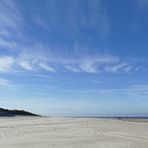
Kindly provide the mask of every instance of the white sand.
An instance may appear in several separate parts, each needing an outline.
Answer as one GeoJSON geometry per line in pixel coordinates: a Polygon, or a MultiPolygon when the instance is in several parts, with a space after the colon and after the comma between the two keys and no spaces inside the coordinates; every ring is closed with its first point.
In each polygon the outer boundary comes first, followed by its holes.
{"type": "Polygon", "coordinates": [[[107,119],[98,119],[76,118],[52,118],[30,117],[17,117],[13,118],[0,118],[0,148],[148,148],[148,123],[140,123],[123,121],[107,119]]]}

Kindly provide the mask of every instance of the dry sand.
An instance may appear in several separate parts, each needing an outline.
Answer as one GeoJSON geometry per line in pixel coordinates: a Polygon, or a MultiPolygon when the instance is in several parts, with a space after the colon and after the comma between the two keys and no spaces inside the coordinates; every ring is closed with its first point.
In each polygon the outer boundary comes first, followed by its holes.
{"type": "Polygon", "coordinates": [[[106,119],[84,118],[56,118],[34,117],[16,117],[14,118],[0,118],[0,148],[148,148],[148,123],[122,121],[118,120],[106,119]]]}

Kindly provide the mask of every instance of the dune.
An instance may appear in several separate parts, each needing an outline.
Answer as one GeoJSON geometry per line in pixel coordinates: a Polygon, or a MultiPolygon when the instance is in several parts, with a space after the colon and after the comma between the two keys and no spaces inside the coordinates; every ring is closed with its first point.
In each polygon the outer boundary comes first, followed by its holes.
{"type": "Polygon", "coordinates": [[[112,119],[108,119],[86,118],[59,118],[37,117],[26,116],[22,117],[17,116],[13,118],[7,117],[0,117],[0,147],[3,148],[62,148],[148,148],[148,123],[123,121],[112,119]]]}
{"type": "Polygon", "coordinates": [[[1,108],[0,109],[0,117],[8,117],[21,116],[40,116],[38,115],[27,111],[21,110],[15,110],[17,109],[12,110],[1,108]]]}

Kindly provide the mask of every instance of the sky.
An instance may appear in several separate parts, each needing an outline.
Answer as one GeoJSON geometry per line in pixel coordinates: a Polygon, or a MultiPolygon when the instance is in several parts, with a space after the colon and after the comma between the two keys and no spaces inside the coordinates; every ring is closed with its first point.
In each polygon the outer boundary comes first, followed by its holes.
{"type": "Polygon", "coordinates": [[[0,0],[0,107],[22,109],[45,115],[54,116],[117,116],[121,115],[136,116],[144,116],[148,115],[148,39],[148,0],[113,0],[115,1],[107,0],[0,0]]]}

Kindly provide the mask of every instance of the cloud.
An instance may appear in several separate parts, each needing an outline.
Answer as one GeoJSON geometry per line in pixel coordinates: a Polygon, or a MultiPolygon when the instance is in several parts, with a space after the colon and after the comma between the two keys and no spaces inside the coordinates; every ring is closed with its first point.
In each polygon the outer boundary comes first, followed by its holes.
{"type": "Polygon", "coordinates": [[[124,88],[116,88],[118,87],[111,89],[113,88],[101,88],[95,89],[97,88],[85,89],[73,89],[75,90],[68,89],[64,89],[61,91],[68,93],[78,95],[84,96],[92,94],[96,94],[108,96],[113,95],[119,96],[119,97],[123,95],[126,96],[124,95],[128,96],[132,96],[136,97],[134,96],[146,97],[148,94],[148,85],[131,85],[129,86],[128,86],[124,88]]]}
{"type": "Polygon", "coordinates": [[[147,96],[148,94],[148,85],[144,84],[139,84],[137,85],[133,85],[129,86],[127,90],[127,94],[134,96],[142,96],[140,97],[144,96],[147,96]]]}
{"type": "Polygon", "coordinates": [[[92,80],[91,83],[98,84],[102,84],[102,81],[94,80],[92,80]]]}
{"type": "Polygon", "coordinates": [[[106,72],[114,72],[112,73],[122,72],[127,73],[131,71],[136,69],[136,67],[133,63],[126,61],[128,62],[122,62],[122,61],[119,57],[111,55],[102,55],[104,54],[92,55],[88,56],[82,55],[81,56],[69,55],[69,57],[62,55],[56,55],[50,52],[45,54],[42,54],[45,52],[39,52],[35,54],[32,53],[29,53],[28,58],[25,58],[26,62],[26,69],[30,70],[39,68],[39,67],[49,72],[52,72],[57,71],[57,70],[62,68],[72,72],[77,72],[96,73],[105,71],[106,72]]]}
{"type": "Polygon", "coordinates": [[[79,63],[79,66],[82,71],[92,73],[97,73],[99,69],[100,71],[102,70],[102,66],[107,65],[105,64],[110,64],[117,63],[119,60],[119,58],[114,56],[108,55],[99,55],[97,56],[98,55],[87,58],[83,61],[81,62],[83,63],[79,63]]]}
{"type": "Polygon", "coordinates": [[[142,31],[143,32],[147,31],[148,22],[147,21],[148,10],[147,12],[148,4],[148,0],[136,0],[135,3],[136,3],[135,7],[136,5],[136,10],[134,16],[134,20],[132,24],[132,28],[135,33],[140,34],[138,33],[142,31]]]}
{"type": "Polygon", "coordinates": [[[0,86],[11,86],[11,82],[10,81],[6,79],[0,78],[0,86]]]}
{"type": "Polygon", "coordinates": [[[143,85],[139,84],[137,85],[131,85],[130,88],[131,90],[138,91],[136,90],[141,91],[147,91],[148,93],[148,85],[143,85]]]}
{"type": "Polygon", "coordinates": [[[89,56],[86,54],[79,55],[78,52],[76,55],[73,51],[73,55],[72,53],[67,55],[55,53],[53,51],[55,50],[52,50],[46,46],[46,48],[41,44],[37,45],[39,46],[33,46],[26,48],[14,56],[1,56],[0,59],[0,71],[2,72],[15,71],[22,71],[20,70],[27,71],[35,71],[39,73],[42,71],[53,72],[55,72],[59,70],[65,70],[73,72],[79,72],[92,73],[96,74],[102,72],[110,72],[115,73],[122,72],[127,73],[133,70],[133,71],[137,71],[136,64],[128,61],[129,60],[125,61],[124,60],[116,56],[110,55],[101,54],[101,53],[94,55],[95,54],[90,54],[89,56]]]}
{"type": "MultiPolygon", "coordinates": [[[[73,47],[71,49],[67,49],[65,46],[55,47],[51,47],[51,45],[44,43],[37,43],[33,39],[29,41],[22,32],[24,23],[31,23],[25,20],[15,0],[14,1],[8,0],[1,0],[0,3],[0,49],[4,51],[4,50],[9,49],[15,49],[15,53],[10,52],[9,54],[1,54],[0,61],[0,72],[17,71],[27,71],[31,72],[35,71],[39,73],[39,72],[44,71],[51,72],[55,72],[62,69],[73,72],[97,73],[102,72],[129,72],[134,69],[135,65],[124,60],[119,57],[113,55],[109,55],[98,53],[93,53],[88,56],[87,48],[84,53],[80,53],[80,48],[77,44],[78,48],[77,53],[75,53],[73,47]],[[17,37],[17,33],[22,33],[21,39],[17,37]],[[24,44],[19,42],[23,39],[24,44]],[[61,48],[63,52],[57,52],[60,51],[61,48]]],[[[103,36],[108,33],[110,26],[109,22],[108,17],[104,8],[101,0],[94,0],[93,3],[90,0],[82,1],[77,0],[73,1],[64,0],[58,1],[52,1],[54,0],[46,1],[43,2],[43,6],[45,9],[44,14],[41,10],[39,13],[36,9],[31,9],[32,13],[31,17],[35,16],[32,20],[38,25],[45,29],[51,28],[48,31],[50,30],[64,33],[65,31],[72,34],[76,32],[76,34],[82,31],[90,32],[94,32],[103,36]],[[46,11],[46,17],[44,16],[46,11]]],[[[29,20],[30,16],[27,16],[29,20]]]]}
{"type": "Polygon", "coordinates": [[[54,68],[45,63],[40,63],[40,65],[39,63],[40,67],[49,72],[54,72],[56,70],[54,68]]]}
{"type": "Polygon", "coordinates": [[[10,1],[12,0],[0,0],[0,51],[2,51],[1,53],[5,52],[11,49],[11,50],[16,51],[14,50],[19,50],[20,46],[20,44],[19,44],[23,38],[24,37],[23,32],[24,23],[24,19],[19,9],[19,7],[16,0],[10,1]]]}
{"type": "Polygon", "coordinates": [[[28,70],[33,70],[33,68],[31,64],[30,65],[29,61],[25,60],[21,60],[20,62],[19,60],[19,64],[23,69],[28,70]]]}
{"type": "Polygon", "coordinates": [[[148,1],[146,0],[136,0],[138,7],[141,9],[148,7],[148,1]]]}
{"type": "Polygon", "coordinates": [[[100,72],[110,72],[114,73],[121,72],[127,73],[133,70],[133,71],[137,71],[136,61],[135,63],[120,58],[120,57],[113,55],[109,54],[95,53],[88,54],[90,50],[90,48],[86,48],[85,52],[81,52],[81,47],[77,45],[77,52],[74,47],[69,50],[68,48],[64,48],[62,53],[58,52],[60,47],[52,47],[48,44],[38,43],[33,43],[29,45],[18,44],[15,42],[8,42],[3,39],[2,39],[0,43],[0,47],[4,46],[8,48],[12,48],[12,50],[15,46],[15,51],[18,51],[13,54],[3,54],[0,58],[0,71],[6,72],[11,71],[26,71],[35,72],[35,71],[39,73],[42,71],[53,72],[55,72],[59,70],[65,70],[73,72],[79,72],[91,73],[96,74],[100,72]]]}
{"type": "Polygon", "coordinates": [[[18,8],[15,2],[15,0],[14,1],[8,0],[1,0],[0,3],[0,36],[6,37],[10,37],[11,36],[12,38],[15,32],[15,36],[17,35],[21,28],[22,22],[23,20],[18,8]]]}
{"type": "Polygon", "coordinates": [[[75,54],[75,50],[72,49],[70,54],[65,54],[66,52],[66,50],[64,50],[63,54],[61,54],[53,51],[57,51],[57,50],[53,48],[54,49],[48,48],[51,46],[44,45],[40,43],[41,44],[37,43],[39,44],[35,45],[29,47],[23,48],[22,53],[19,53],[16,57],[16,62],[21,68],[25,70],[36,71],[44,70],[50,72],[54,72],[62,68],[63,69],[73,72],[79,72],[96,73],[103,68],[101,67],[104,66],[107,64],[112,64],[116,63],[121,59],[117,57],[111,55],[95,54],[97,55],[92,54],[88,56],[86,52],[86,54],[81,54],[80,52],[76,52],[75,54]]]}
{"type": "Polygon", "coordinates": [[[68,65],[64,66],[64,68],[70,71],[75,72],[80,72],[80,69],[75,65],[68,65]]]}
{"type": "Polygon", "coordinates": [[[32,71],[37,71],[44,70],[49,72],[53,72],[55,71],[54,67],[50,66],[51,62],[48,58],[48,54],[44,51],[45,50],[47,50],[41,45],[40,44],[37,46],[33,46],[27,50],[24,51],[18,55],[16,61],[18,65],[20,65],[22,69],[32,71]],[[37,50],[38,52],[35,51],[37,50]],[[43,47],[44,49],[43,51],[43,47]]]}
{"type": "Polygon", "coordinates": [[[1,56],[0,59],[0,72],[9,72],[13,70],[13,65],[14,67],[15,62],[14,58],[10,56],[1,56]]]}
{"type": "Polygon", "coordinates": [[[118,64],[106,66],[105,69],[106,71],[111,72],[117,73],[118,72],[127,72],[127,73],[131,71],[133,69],[133,65],[130,63],[118,63],[118,64]]]}
{"type": "Polygon", "coordinates": [[[81,0],[69,1],[65,0],[57,1],[49,0],[51,1],[44,1],[43,4],[45,12],[32,11],[33,18],[35,25],[39,26],[45,30],[49,31],[61,32],[64,34],[75,35],[83,32],[83,30],[90,31],[96,33],[100,36],[104,38],[106,36],[107,36],[110,30],[110,25],[108,17],[104,7],[101,0],[93,0],[93,4],[90,0],[80,1],[81,0]]]}
{"type": "Polygon", "coordinates": [[[80,67],[82,70],[82,71],[90,73],[97,73],[97,68],[96,67],[92,67],[94,66],[92,65],[88,63],[88,64],[81,65],[80,67]]]}
{"type": "Polygon", "coordinates": [[[7,40],[3,38],[0,38],[0,48],[3,49],[15,49],[17,47],[17,43],[13,41],[7,40]]]}

